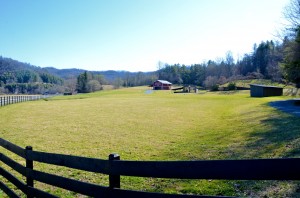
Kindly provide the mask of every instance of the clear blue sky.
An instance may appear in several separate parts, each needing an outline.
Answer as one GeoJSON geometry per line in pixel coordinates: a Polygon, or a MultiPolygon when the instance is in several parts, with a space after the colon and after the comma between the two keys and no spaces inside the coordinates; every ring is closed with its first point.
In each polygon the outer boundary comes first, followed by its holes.
{"type": "Polygon", "coordinates": [[[0,56],[8,57],[42,67],[51,66],[58,68],[78,68],[90,70],[116,70],[139,71],[152,71],[157,70],[158,61],[171,64],[177,63],[189,65],[209,60],[214,60],[219,57],[225,57],[226,51],[231,51],[235,57],[251,52],[253,44],[272,39],[276,40],[276,31],[281,29],[282,9],[290,0],[0,0],[0,56]]]}

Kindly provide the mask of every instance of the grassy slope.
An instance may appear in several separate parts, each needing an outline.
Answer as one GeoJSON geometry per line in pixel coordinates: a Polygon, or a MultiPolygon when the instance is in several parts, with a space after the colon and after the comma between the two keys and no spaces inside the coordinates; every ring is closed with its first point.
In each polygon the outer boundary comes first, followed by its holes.
{"type": "MultiPolygon", "coordinates": [[[[270,101],[282,99],[284,97],[250,98],[248,91],[226,94],[216,93],[194,94],[173,94],[167,91],[158,91],[151,94],[144,94],[146,87],[135,88],[107,91],[83,95],[57,97],[47,101],[44,100],[17,104],[0,108],[0,136],[21,146],[32,145],[35,150],[101,158],[106,159],[109,153],[116,152],[120,154],[122,159],[133,160],[179,160],[212,159],[263,158],[284,157],[300,157],[299,145],[300,141],[299,134],[300,119],[273,109],[266,104],[270,101]]],[[[257,195],[292,195],[297,189],[297,185],[292,182],[252,182],[230,181],[192,181],[157,179],[147,179],[122,177],[122,188],[157,191],[220,195],[252,196],[257,195]]],[[[97,183],[107,185],[107,177],[88,173],[50,166],[50,172],[54,172],[59,174],[97,183]]],[[[36,169],[44,169],[46,165],[37,164],[36,169]]],[[[58,193],[63,193],[59,190],[54,190],[58,193]]]]}

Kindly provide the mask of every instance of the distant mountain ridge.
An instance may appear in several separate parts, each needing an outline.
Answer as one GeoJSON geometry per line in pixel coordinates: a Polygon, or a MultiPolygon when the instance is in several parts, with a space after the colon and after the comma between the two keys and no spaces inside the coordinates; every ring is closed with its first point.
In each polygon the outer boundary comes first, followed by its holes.
{"type": "Polygon", "coordinates": [[[104,76],[106,80],[111,81],[112,81],[118,78],[122,78],[126,76],[124,75],[137,73],[137,72],[119,71],[110,70],[104,71],[92,71],[81,69],[74,68],[66,69],[58,69],[54,67],[46,67],[42,69],[44,69],[48,71],[50,73],[57,76],[62,78],[65,79],[75,78],[79,75],[86,71],[90,72],[94,74],[100,74],[104,76]]]}
{"type": "Polygon", "coordinates": [[[75,78],[82,73],[86,71],[87,70],[73,68],[67,69],[58,69],[54,67],[44,67],[44,69],[48,71],[48,72],[52,74],[60,77],[64,79],[74,78],[75,76],[75,78]]]}
{"type": "Polygon", "coordinates": [[[58,69],[52,66],[48,67],[41,67],[32,65],[28,63],[21,62],[10,58],[7,58],[0,56],[0,76],[4,74],[5,72],[8,73],[13,73],[22,70],[27,70],[32,72],[41,73],[46,73],[50,75],[64,79],[69,79],[76,78],[81,74],[86,71],[90,72],[94,74],[99,74],[103,75],[106,80],[110,82],[114,81],[116,79],[121,78],[121,79],[126,77],[127,76],[142,73],[146,75],[150,75],[155,73],[155,71],[151,72],[140,72],[118,71],[113,70],[101,71],[92,71],[81,69],[74,68],[66,69],[58,69]]]}

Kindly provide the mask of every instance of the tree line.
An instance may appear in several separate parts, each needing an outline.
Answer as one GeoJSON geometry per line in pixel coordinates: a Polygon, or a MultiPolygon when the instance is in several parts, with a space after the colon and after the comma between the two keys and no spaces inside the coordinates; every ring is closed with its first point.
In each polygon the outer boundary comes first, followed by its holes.
{"type": "Polygon", "coordinates": [[[218,85],[240,79],[255,79],[260,78],[269,79],[273,81],[287,83],[294,83],[297,88],[300,88],[300,0],[291,0],[289,4],[284,9],[284,16],[288,23],[283,32],[284,36],[281,42],[268,41],[264,41],[259,44],[253,44],[253,51],[245,55],[240,59],[235,61],[231,52],[227,52],[225,58],[220,58],[214,61],[210,60],[204,63],[191,65],[189,66],[178,64],[171,65],[159,63],[158,78],[166,80],[176,84],[191,84],[201,86],[208,88],[214,88],[218,85]]]}
{"type": "Polygon", "coordinates": [[[275,43],[273,40],[262,42],[258,45],[254,44],[253,52],[246,54],[239,60],[235,61],[231,52],[229,51],[226,53],[225,58],[219,58],[216,60],[212,60],[199,64],[189,65],[191,66],[176,64],[172,65],[160,63],[160,67],[158,71],[158,78],[170,81],[175,84],[195,85],[209,88],[215,84],[222,84],[240,79],[251,79],[262,78],[280,82],[284,81],[283,74],[280,64],[283,60],[284,54],[283,54],[285,47],[290,41],[286,39],[283,43],[275,43]]]}
{"type": "Polygon", "coordinates": [[[286,34],[290,41],[286,46],[284,50],[284,56],[282,64],[282,67],[284,71],[284,77],[289,81],[295,83],[297,88],[300,88],[300,0],[291,0],[289,5],[285,7],[284,12],[284,16],[288,22],[288,24],[285,30],[286,30],[285,34],[286,34]]]}
{"type": "Polygon", "coordinates": [[[174,84],[185,85],[193,85],[202,86],[209,89],[216,89],[220,85],[229,82],[230,86],[234,85],[234,80],[255,79],[269,79],[276,82],[287,83],[294,83],[298,89],[300,86],[300,0],[291,0],[289,4],[284,8],[284,16],[288,23],[283,31],[283,36],[281,36],[281,41],[277,41],[269,40],[253,45],[253,51],[243,55],[243,56],[236,61],[230,51],[226,53],[224,58],[220,58],[197,64],[190,65],[161,63],[158,64],[159,68],[155,73],[143,77],[144,81],[139,78],[143,74],[128,75],[126,78],[120,79],[124,86],[135,86],[145,84],[151,84],[156,79],[168,80],[174,84]]]}
{"type": "Polygon", "coordinates": [[[100,74],[97,73],[99,72],[90,72],[86,71],[82,73],[77,77],[76,90],[77,92],[82,93],[87,93],[96,91],[101,90],[103,89],[103,85],[107,85],[108,84],[113,85],[114,88],[127,87],[141,86],[146,85],[151,85],[156,79],[157,81],[157,72],[124,72],[121,76],[114,78],[111,80],[107,80],[104,75],[100,74]]]}

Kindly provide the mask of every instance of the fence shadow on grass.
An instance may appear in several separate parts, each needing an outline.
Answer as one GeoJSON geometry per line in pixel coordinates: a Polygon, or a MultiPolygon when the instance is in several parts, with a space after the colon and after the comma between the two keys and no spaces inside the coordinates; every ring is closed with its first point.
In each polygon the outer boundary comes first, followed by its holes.
{"type": "Polygon", "coordinates": [[[259,157],[263,156],[270,157],[280,157],[285,158],[300,157],[300,118],[289,114],[283,113],[273,115],[272,117],[260,121],[263,126],[264,124],[266,130],[252,132],[249,137],[252,141],[246,144],[246,148],[251,150],[251,148],[255,150],[254,156],[250,157],[259,157]],[[271,153],[275,156],[270,156],[271,153]]]}
{"type": "MultiPolygon", "coordinates": [[[[184,155],[177,158],[198,160],[217,159],[248,159],[271,158],[289,158],[300,157],[300,118],[286,113],[283,113],[274,109],[273,113],[267,118],[263,115],[255,116],[257,110],[253,110],[252,115],[259,121],[253,121],[253,124],[254,128],[248,133],[244,133],[244,141],[237,141],[229,135],[217,134],[215,138],[219,138],[221,143],[218,145],[211,143],[204,144],[200,137],[195,136],[186,143],[177,144],[173,150],[192,147],[194,152],[182,154],[184,155]],[[260,124],[258,128],[254,126],[260,124]],[[225,145],[226,140],[229,143],[225,145]],[[235,142],[229,142],[234,140],[235,142]]],[[[244,197],[279,197],[299,197],[300,186],[298,181],[280,181],[276,180],[270,181],[223,181],[217,184],[224,186],[222,188],[233,189],[234,195],[244,197]]],[[[203,183],[192,183],[190,184],[196,187],[193,189],[198,189],[202,188],[196,186],[207,185],[211,185],[214,190],[213,194],[218,194],[218,191],[211,181],[203,181],[203,183]]],[[[252,122],[247,120],[243,120],[246,122],[252,122]]],[[[202,189],[196,193],[201,193],[202,189]]],[[[177,155],[181,155],[179,151],[177,155]]],[[[171,150],[170,153],[166,153],[170,156],[171,150]]]]}
{"type": "MultiPolygon", "coordinates": [[[[241,145],[237,148],[231,147],[225,152],[228,159],[255,158],[295,158],[300,156],[300,117],[295,116],[287,113],[283,113],[276,109],[274,113],[270,118],[260,120],[260,124],[264,126],[262,130],[258,131],[256,130],[249,134],[247,138],[248,139],[247,143],[241,145]]],[[[266,181],[262,182],[252,181],[245,181],[240,183],[241,187],[248,195],[255,196],[280,196],[276,193],[281,190],[282,196],[299,197],[300,187],[299,181],[266,181]],[[255,188],[261,188],[260,192],[256,192],[255,188]]]]}

